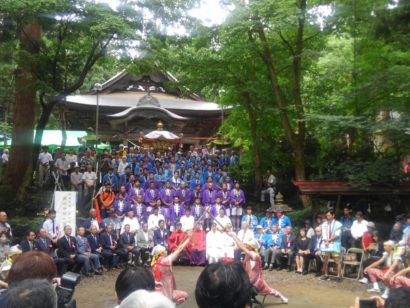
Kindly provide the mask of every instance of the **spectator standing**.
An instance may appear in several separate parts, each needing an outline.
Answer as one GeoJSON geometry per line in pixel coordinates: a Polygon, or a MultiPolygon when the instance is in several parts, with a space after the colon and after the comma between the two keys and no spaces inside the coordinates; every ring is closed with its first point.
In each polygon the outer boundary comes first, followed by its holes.
{"type": "Polygon", "coordinates": [[[362,248],[362,239],[364,234],[367,230],[368,221],[363,218],[363,213],[359,210],[356,214],[356,219],[353,223],[351,227],[352,242],[352,246],[356,248],[362,248]]]}

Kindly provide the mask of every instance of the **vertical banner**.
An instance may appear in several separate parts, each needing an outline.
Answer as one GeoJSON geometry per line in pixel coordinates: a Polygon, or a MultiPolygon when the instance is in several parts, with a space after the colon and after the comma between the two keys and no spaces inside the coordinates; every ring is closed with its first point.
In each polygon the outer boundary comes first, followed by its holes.
{"type": "Polygon", "coordinates": [[[60,233],[60,237],[64,235],[64,226],[69,225],[72,227],[72,236],[75,236],[76,228],[76,208],[77,192],[73,191],[55,191],[55,196],[54,208],[56,212],[56,220],[60,233]]]}

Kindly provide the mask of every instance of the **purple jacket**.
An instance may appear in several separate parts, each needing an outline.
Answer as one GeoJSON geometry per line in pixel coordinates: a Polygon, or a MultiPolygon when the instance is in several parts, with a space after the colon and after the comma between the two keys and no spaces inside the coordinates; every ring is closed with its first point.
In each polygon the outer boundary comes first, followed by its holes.
{"type": "Polygon", "coordinates": [[[143,196],[142,197],[142,201],[144,201],[145,193],[144,189],[141,186],[138,190],[138,193],[137,190],[135,187],[132,187],[128,192],[130,199],[136,199],[137,195],[143,196]]]}
{"type": "Polygon", "coordinates": [[[210,205],[214,204],[217,197],[217,192],[214,188],[211,192],[209,189],[205,189],[207,190],[202,191],[202,204],[206,205],[210,205]]]}
{"type": "Polygon", "coordinates": [[[219,213],[219,209],[221,208],[225,208],[222,204],[216,205],[218,204],[214,204],[214,206],[213,204],[210,210],[210,212],[213,217],[213,218],[217,217],[219,213]]]}
{"type": "MultiPolygon", "coordinates": [[[[149,188],[151,180],[149,180],[145,182],[143,186],[144,188],[144,190],[149,190],[149,188]]],[[[159,189],[160,187],[160,182],[155,180],[152,181],[154,181],[155,189],[159,189]]]]}
{"type": "Polygon", "coordinates": [[[141,222],[142,221],[146,221],[147,219],[147,210],[145,205],[143,204],[133,204],[132,203],[131,208],[134,212],[135,216],[139,218],[141,222]]]}
{"type": "Polygon", "coordinates": [[[220,190],[217,195],[220,199],[221,197],[221,203],[225,206],[229,206],[231,202],[231,198],[230,193],[229,191],[224,192],[223,190],[220,190]]]}
{"type": "Polygon", "coordinates": [[[171,204],[173,201],[175,194],[176,196],[176,191],[170,187],[169,190],[169,194],[168,196],[166,190],[165,186],[160,192],[160,198],[162,202],[163,203],[167,204],[171,204]]]}
{"type": "Polygon", "coordinates": [[[194,203],[191,207],[191,215],[193,215],[195,219],[195,221],[199,219],[203,214],[205,211],[205,207],[203,205],[199,204],[198,206],[195,204],[194,203]]]}
{"type": "Polygon", "coordinates": [[[151,203],[152,202],[156,202],[159,198],[159,191],[156,189],[154,189],[152,193],[150,189],[149,189],[145,191],[144,203],[147,205],[151,203]]]}
{"type": "Polygon", "coordinates": [[[186,187],[183,191],[180,187],[176,192],[176,196],[178,196],[181,203],[185,206],[190,206],[192,202],[192,196],[191,191],[187,188],[186,187]]]}
{"type": "Polygon", "coordinates": [[[130,207],[128,196],[125,197],[121,203],[118,196],[119,195],[117,195],[113,203],[113,208],[115,209],[115,213],[120,216],[127,213],[129,209],[129,205],[130,207]]]}
{"type": "Polygon", "coordinates": [[[237,202],[239,202],[241,206],[245,203],[245,197],[244,193],[240,188],[237,192],[235,189],[232,189],[230,192],[230,200],[232,205],[233,205],[237,202]]]}
{"type": "Polygon", "coordinates": [[[184,215],[185,211],[184,207],[180,204],[179,203],[178,213],[175,206],[175,204],[171,204],[168,211],[168,218],[170,221],[171,226],[173,226],[175,227],[176,222],[184,215]]]}

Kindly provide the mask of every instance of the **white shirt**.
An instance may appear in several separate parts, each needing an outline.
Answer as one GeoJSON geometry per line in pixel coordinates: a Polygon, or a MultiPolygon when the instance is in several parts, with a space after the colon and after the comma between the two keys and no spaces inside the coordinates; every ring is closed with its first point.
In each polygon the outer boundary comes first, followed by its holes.
{"type": "Polygon", "coordinates": [[[225,215],[226,216],[222,217],[218,215],[215,219],[216,222],[217,220],[217,228],[218,230],[222,230],[221,224],[224,228],[225,227],[229,224],[233,225],[232,224],[232,223],[229,217],[225,215]]]}
{"type": "Polygon", "coordinates": [[[53,222],[49,217],[43,224],[43,228],[45,229],[48,235],[52,238],[56,237],[58,232],[58,225],[56,221],[54,219],[54,229],[53,226],[53,222]]]}
{"type": "Polygon", "coordinates": [[[248,228],[245,232],[242,228],[238,233],[237,236],[242,243],[246,243],[252,241],[254,239],[254,235],[253,231],[248,228]]]}
{"type": "Polygon", "coordinates": [[[8,162],[9,158],[9,155],[7,153],[3,153],[1,159],[2,159],[2,163],[4,164],[8,162]]]}
{"type": "Polygon", "coordinates": [[[367,230],[368,221],[362,219],[362,221],[354,220],[354,221],[351,228],[351,233],[354,238],[361,238],[363,235],[367,230]]]}
{"type": "Polygon", "coordinates": [[[87,185],[89,187],[94,185],[97,178],[96,173],[92,171],[91,172],[85,171],[83,175],[83,180],[87,185]]]}
{"type": "Polygon", "coordinates": [[[222,253],[222,257],[233,258],[234,258],[234,253],[236,246],[236,244],[232,237],[225,233],[222,233],[223,238],[222,240],[223,244],[222,253]]]}
{"type": "Polygon", "coordinates": [[[53,159],[52,160],[52,155],[49,153],[41,152],[39,155],[38,160],[39,160],[41,164],[46,164],[48,165],[53,159]]]}
{"type": "Polygon", "coordinates": [[[206,252],[207,258],[208,260],[211,256],[213,258],[217,258],[221,257],[222,250],[224,243],[224,238],[222,233],[218,231],[215,232],[211,231],[207,233],[206,240],[206,252]]]}
{"type": "Polygon", "coordinates": [[[182,225],[181,229],[185,232],[189,230],[193,230],[195,221],[194,222],[194,217],[190,215],[191,216],[187,216],[185,215],[181,217],[180,222],[182,225]]]}
{"type": "Polygon", "coordinates": [[[75,173],[77,172],[72,172],[70,176],[70,180],[73,185],[78,185],[82,183],[83,179],[83,174],[81,172],[75,173]]]}
{"type": "Polygon", "coordinates": [[[60,158],[58,159],[57,159],[55,163],[55,167],[57,168],[59,173],[62,175],[67,175],[67,170],[70,169],[70,164],[66,159],[64,160],[60,158]]]}
{"type": "Polygon", "coordinates": [[[148,228],[149,230],[153,230],[159,228],[159,222],[160,220],[164,220],[165,223],[165,219],[163,215],[162,214],[154,215],[156,214],[151,214],[148,219],[147,225],[148,223],[148,228]]]}
{"type": "Polygon", "coordinates": [[[119,175],[121,175],[125,173],[125,168],[126,168],[128,164],[125,161],[125,163],[121,160],[118,166],[118,167],[117,171],[119,175]]]}
{"type": "Polygon", "coordinates": [[[136,217],[130,218],[126,216],[123,221],[120,233],[123,233],[125,228],[125,225],[130,225],[130,231],[131,233],[135,233],[140,229],[140,225],[138,220],[136,217]]]}
{"type": "Polygon", "coordinates": [[[77,155],[73,154],[74,155],[67,154],[66,157],[66,159],[70,164],[73,163],[77,162],[77,155]]]}

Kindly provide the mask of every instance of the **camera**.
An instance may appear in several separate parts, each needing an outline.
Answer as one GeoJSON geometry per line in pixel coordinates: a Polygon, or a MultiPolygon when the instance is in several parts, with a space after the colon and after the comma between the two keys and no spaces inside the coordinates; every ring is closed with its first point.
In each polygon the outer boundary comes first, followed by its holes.
{"type": "Polygon", "coordinates": [[[80,281],[81,275],[76,273],[71,272],[67,272],[61,277],[61,281],[59,286],[56,289],[57,296],[58,300],[58,308],[76,308],[76,300],[72,299],[75,289],[75,288],[80,281]]]}

